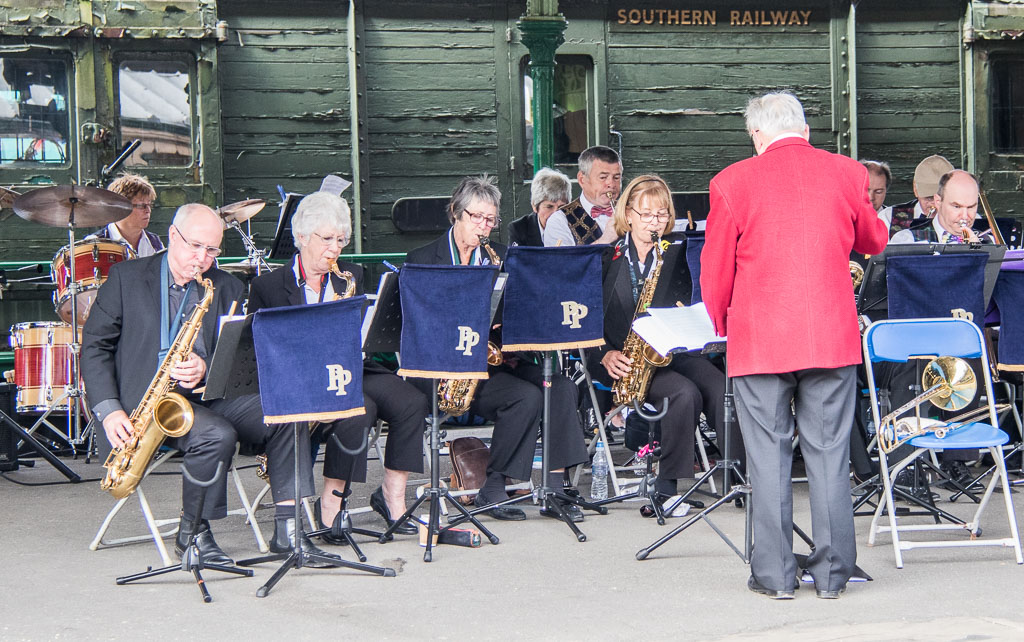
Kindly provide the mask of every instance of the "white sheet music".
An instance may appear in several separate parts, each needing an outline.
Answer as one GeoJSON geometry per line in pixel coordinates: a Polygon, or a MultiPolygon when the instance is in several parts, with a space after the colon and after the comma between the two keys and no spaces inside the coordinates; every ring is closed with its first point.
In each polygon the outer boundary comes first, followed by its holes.
{"type": "Polygon", "coordinates": [[[710,343],[726,341],[724,337],[718,337],[715,333],[704,302],[685,307],[653,308],[646,309],[649,315],[636,319],[632,326],[639,336],[649,343],[658,353],[664,356],[673,351],[699,349],[710,343]]]}

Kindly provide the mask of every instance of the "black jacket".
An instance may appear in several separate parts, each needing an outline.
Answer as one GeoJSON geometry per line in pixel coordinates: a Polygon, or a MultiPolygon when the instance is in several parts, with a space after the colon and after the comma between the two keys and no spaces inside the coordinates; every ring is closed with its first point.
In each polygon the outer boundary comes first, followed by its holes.
{"type": "Polygon", "coordinates": [[[510,244],[516,244],[522,246],[526,246],[543,247],[544,245],[536,213],[531,213],[510,223],[509,228],[509,236],[510,244]]]}
{"type": "MultiPolygon", "coordinates": [[[[252,313],[260,309],[299,305],[307,303],[294,275],[294,267],[298,253],[290,262],[268,273],[262,274],[251,282],[247,312],[252,313]]],[[[352,273],[356,283],[356,295],[363,294],[364,268],[360,265],[345,261],[339,261],[340,270],[352,273]]],[[[343,293],[345,286],[344,282],[332,273],[330,276],[333,289],[337,293],[343,293]]]]}

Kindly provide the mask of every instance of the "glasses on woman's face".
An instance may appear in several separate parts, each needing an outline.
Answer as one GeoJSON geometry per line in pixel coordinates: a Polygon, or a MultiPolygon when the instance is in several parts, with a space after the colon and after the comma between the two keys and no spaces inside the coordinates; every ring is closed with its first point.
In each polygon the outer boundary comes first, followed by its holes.
{"type": "Polygon", "coordinates": [[[201,251],[211,258],[216,258],[222,253],[222,249],[218,247],[209,246],[196,242],[189,241],[176,226],[172,226],[184,242],[190,247],[193,252],[198,253],[201,251]]]}
{"type": "Polygon", "coordinates": [[[464,210],[465,213],[469,215],[470,220],[475,224],[483,224],[491,228],[493,228],[500,225],[501,221],[500,217],[490,216],[480,213],[471,212],[468,210],[464,210]]]}
{"type": "Polygon", "coordinates": [[[642,222],[647,223],[657,220],[659,222],[668,222],[670,219],[670,214],[667,209],[659,210],[655,212],[649,211],[639,211],[632,207],[629,208],[637,214],[642,222]]]}
{"type": "Polygon", "coordinates": [[[347,243],[347,239],[342,235],[338,235],[324,236],[314,232],[312,234],[320,239],[325,246],[330,246],[336,244],[339,248],[344,247],[347,243]]]}

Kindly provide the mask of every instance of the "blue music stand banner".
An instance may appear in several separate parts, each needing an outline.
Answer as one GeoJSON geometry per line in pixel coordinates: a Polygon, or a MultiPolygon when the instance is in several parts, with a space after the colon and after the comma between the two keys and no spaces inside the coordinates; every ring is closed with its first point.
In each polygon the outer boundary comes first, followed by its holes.
{"type": "Polygon", "coordinates": [[[888,257],[886,261],[889,319],[966,317],[981,326],[984,316],[984,271],[988,257],[987,253],[967,254],[915,255],[888,257]]]}
{"type": "Polygon", "coordinates": [[[497,271],[495,267],[481,266],[445,266],[404,264],[399,275],[399,289],[402,309],[401,356],[402,367],[398,371],[398,375],[423,378],[487,379],[487,344],[491,323],[491,294],[497,271]]]}
{"type": "Polygon", "coordinates": [[[361,347],[361,316],[365,297],[358,296],[333,302],[267,309],[256,311],[252,327],[265,423],[284,423],[296,421],[328,421],[365,414],[362,385],[363,363],[361,347]]]}
{"type": "Polygon", "coordinates": [[[602,278],[601,256],[605,246],[600,244],[568,247],[538,247],[514,246],[509,248],[505,264],[508,274],[503,305],[502,349],[507,351],[572,349],[604,345],[602,278]]]}
{"type": "Polygon", "coordinates": [[[1013,371],[1024,371],[1024,272],[1017,270],[1004,270],[1000,271],[993,294],[993,300],[999,311],[1000,321],[998,348],[998,362],[1001,369],[1013,371]]]}

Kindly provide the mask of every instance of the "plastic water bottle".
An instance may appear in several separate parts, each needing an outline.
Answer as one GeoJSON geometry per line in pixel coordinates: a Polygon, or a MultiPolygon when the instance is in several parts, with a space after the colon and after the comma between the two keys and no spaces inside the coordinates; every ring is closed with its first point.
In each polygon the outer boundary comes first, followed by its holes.
{"type": "Polygon", "coordinates": [[[592,472],[591,497],[596,500],[606,499],[608,496],[608,461],[606,451],[603,442],[599,440],[596,446],[592,464],[592,472]]]}

